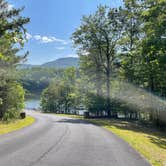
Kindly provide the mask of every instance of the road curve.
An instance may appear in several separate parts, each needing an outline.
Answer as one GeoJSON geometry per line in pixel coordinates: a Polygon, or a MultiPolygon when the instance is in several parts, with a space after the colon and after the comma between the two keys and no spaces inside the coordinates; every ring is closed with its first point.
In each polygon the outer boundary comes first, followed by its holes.
{"type": "Polygon", "coordinates": [[[15,132],[0,136],[0,166],[149,166],[151,165],[125,142],[110,132],[106,131],[106,130],[94,125],[81,120],[51,115],[32,112],[28,113],[36,118],[36,122],[31,126],[15,132]]]}

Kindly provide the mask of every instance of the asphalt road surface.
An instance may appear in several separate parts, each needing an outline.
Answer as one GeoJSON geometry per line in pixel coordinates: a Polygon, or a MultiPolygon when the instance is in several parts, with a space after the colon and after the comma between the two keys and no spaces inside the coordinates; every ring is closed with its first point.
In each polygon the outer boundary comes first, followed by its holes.
{"type": "Polygon", "coordinates": [[[0,166],[148,166],[151,165],[125,142],[113,134],[100,127],[94,125],[81,120],[63,117],[59,117],[54,115],[41,114],[41,113],[30,112],[29,114],[36,118],[36,123],[29,127],[20,130],[15,132],[0,136],[0,166]]]}

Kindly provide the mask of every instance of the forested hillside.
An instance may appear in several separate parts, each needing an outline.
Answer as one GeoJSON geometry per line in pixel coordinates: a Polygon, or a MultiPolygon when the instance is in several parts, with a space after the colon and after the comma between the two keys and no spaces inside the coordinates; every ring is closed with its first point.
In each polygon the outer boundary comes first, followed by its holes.
{"type": "Polygon", "coordinates": [[[48,62],[41,65],[37,65],[25,64],[20,64],[18,67],[18,69],[29,69],[38,67],[39,68],[50,68],[61,69],[70,67],[74,67],[78,68],[79,66],[79,58],[69,57],[67,58],[60,58],[54,61],[48,62]]]}
{"type": "Polygon", "coordinates": [[[40,94],[44,89],[48,87],[49,83],[54,80],[59,81],[65,77],[65,71],[69,69],[62,69],[48,68],[34,67],[36,68],[24,69],[18,71],[19,73],[20,82],[26,90],[28,95],[29,94],[31,93],[34,94],[40,94]]]}
{"type": "Polygon", "coordinates": [[[77,58],[71,57],[67,57],[69,58],[60,58],[54,61],[49,62],[41,65],[41,67],[50,68],[58,68],[56,69],[63,68],[74,67],[78,68],[79,66],[79,59],[77,58]]]}

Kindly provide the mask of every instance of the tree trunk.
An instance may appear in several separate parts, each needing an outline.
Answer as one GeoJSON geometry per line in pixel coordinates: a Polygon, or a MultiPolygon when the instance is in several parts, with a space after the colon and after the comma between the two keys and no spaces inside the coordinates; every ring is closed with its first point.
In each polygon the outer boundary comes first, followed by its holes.
{"type": "Polygon", "coordinates": [[[106,77],[107,75],[106,84],[106,95],[107,99],[106,97],[107,104],[106,105],[106,110],[109,118],[110,116],[111,118],[111,110],[110,97],[110,72],[111,71],[107,70],[107,74],[106,77]]]}
{"type": "Polygon", "coordinates": [[[154,87],[154,78],[152,74],[151,73],[150,80],[150,88],[152,92],[153,92],[155,88],[154,87]]]}
{"type": "Polygon", "coordinates": [[[101,70],[102,70],[100,65],[97,65],[96,74],[96,85],[97,91],[97,95],[100,96],[102,95],[102,85],[101,74],[101,70]]]}
{"type": "Polygon", "coordinates": [[[1,96],[0,97],[2,98],[3,102],[0,109],[0,119],[2,119],[4,115],[7,110],[7,105],[8,107],[7,103],[6,99],[7,101],[7,87],[5,86],[3,87],[1,87],[0,91],[1,89],[1,96]]]}
{"type": "MultiPolygon", "coordinates": [[[[97,98],[101,97],[102,95],[102,86],[101,73],[101,68],[99,64],[96,71],[96,88],[97,98]]],[[[100,107],[98,107],[96,111],[97,117],[99,116],[101,109],[100,111],[100,107]]]]}

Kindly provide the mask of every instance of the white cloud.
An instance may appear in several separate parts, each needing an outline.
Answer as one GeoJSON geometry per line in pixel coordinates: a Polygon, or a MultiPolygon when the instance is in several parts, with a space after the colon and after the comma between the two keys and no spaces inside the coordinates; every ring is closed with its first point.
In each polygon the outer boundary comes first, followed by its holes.
{"type": "Polygon", "coordinates": [[[32,38],[32,35],[28,33],[26,33],[26,39],[28,40],[32,38]]]}
{"type": "Polygon", "coordinates": [[[14,6],[13,4],[8,4],[7,8],[9,9],[7,10],[11,10],[15,7],[14,6]]]}
{"type": "Polygon", "coordinates": [[[40,40],[42,43],[50,43],[54,42],[54,39],[52,37],[42,36],[40,40]]]}
{"type": "Polygon", "coordinates": [[[36,40],[41,40],[42,37],[39,35],[35,35],[32,37],[36,40]]]}
{"type": "Polygon", "coordinates": [[[27,35],[27,39],[33,39],[38,41],[42,43],[51,43],[56,42],[60,43],[64,45],[66,45],[70,42],[65,41],[65,40],[57,38],[53,36],[48,36],[34,35],[35,36],[28,34],[27,35]]]}
{"type": "Polygon", "coordinates": [[[56,47],[57,50],[64,50],[66,48],[64,47],[56,47]]]}

